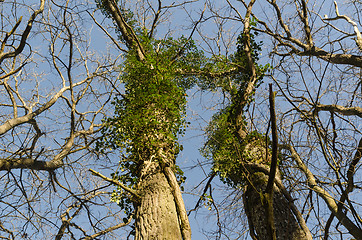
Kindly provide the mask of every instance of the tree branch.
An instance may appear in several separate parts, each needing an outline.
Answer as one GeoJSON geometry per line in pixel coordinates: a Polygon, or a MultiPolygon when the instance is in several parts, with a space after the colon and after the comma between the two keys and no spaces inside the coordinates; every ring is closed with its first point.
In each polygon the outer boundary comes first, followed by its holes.
{"type": "Polygon", "coordinates": [[[110,227],[106,229],[96,233],[90,236],[85,237],[84,240],[90,240],[95,239],[100,236],[105,235],[107,233],[122,227],[129,225],[133,219],[131,215],[126,223],[120,223],[114,226],[110,227]]]}
{"type": "Polygon", "coordinates": [[[215,176],[216,176],[217,172],[213,171],[212,171],[210,175],[207,177],[209,178],[206,184],[205,185],[203,192],[200,196],[200,197],[195,206],[193,209],[189,210],[188,217],[191,213],[191,212],[195,211],[199,208],[202,201],[203,201],[203,196],[204,198],[206,191],[207,193],[207,189],[211,187],[211,183],[215,176]]]}
{"type": "MultiPolygon", "coordinates": [[[[338,207],[342,209],[344,202],[348,199],[348,195],[354,188],[354,179],[355,169],[362,156],[362,138],[361,138],[357,147],[357,150],[355,155],[351,162],[351,163],[347,172],[347,186],[343,192],[342,190],[342,195],[338,203],[338,207]]],[[[327,240],[329,235],[329,229],[333,220],[335,216],[333,212],[328,219],[325,226],[324,240],[327,240]]]]}
{"type": "Polygon", "coordinates": [[[107,177],[96,171],[92,169],[89,169],[90,172],[92,172],[92,174],[101,178],[104,180],[114,184],[120,187],[124,190],[132,195],[138,199],[142,198],[141,197],[136,190],[130,188],[126,186],[122,183],[118,181],[107,177]]]}
{"type": "Polygon", "coordinates": [[[275,103],[275,97],[274,93],[272,89],[272,84],[269,84],[269,94],[270,114],[272,134],[272,154],[271,165],[267,185],[265,191],[266,202],[264,203],[267,217],[267,225],[268,223],[267,230],[270,235],[270,239],[276,240],[276,231],[274,223],[273,199],[274,180],[276,175],[278,152],[278,145],[277,128],[276,124],[275,103]]]}
{"type": "Polygon", "coordinates": [[[354,186],[354,180],[353,180],[355,173],[356,167],[359,161],[361,160],[362,156],[362,138],[361,138],[357,147],[357,150],[350,164],[349,168],[347,172],[347,187],[346,191],[349,192],[353,190],[354,186]]]}
{"type": "MultiPolygon", "coordinates": [[[[26,123],[30,121],[43,112],[48,109],[53,105],[54,105],[57,100],[63,95],[63,93],[71,88],[71,86],[66,86],[59,90],[51,99],[36,110],[27,114],[23,116],[11,119],[5,122],[4,124],[0,125],[0,136],[4,134],[15,127],[22,124],[26,123]]],[[[78,86],[95,77],[98,74],[95,74],[90,76],[79,82],[73,84],[72,87],[74,87],[78,86]]]]}
{"type": "Polygon", "coordinates": [[[278,144],[277,127],[276,123],[275,102],[275,94],[272,89],[272,84],[269,84],[269,94],[270,114],[271,121],[272,139],[272,155],[270,171],[269,177],[266,189],[266,193],[272,194],[273,190],[274,181],[276,173],[278,158],[278,144]]]}
{"type": "MultiPolygon", "coordinates": [[[[256,18],[260,24],[264,26],[265,29],[254,29],[265,33],[277,40],[280,46],[284,46],[292,50],[285,55],[296,54],[300,56],[314,56],[324,60],[325,61],[336,64],[344,64],[358,67],[362,67],[362,56],[350,54],[343,53],[339,54],[334,54],[326,51],[314,45],[312,41],[310,29],[306,19],[302,19],[303,24],[308,42],[309,43],[304,43],[297,38],[293,37],[288,26],[284,22],[280,9],[275,0],[269,0],[268,2],[272,5],[275,10],[277,14],[277,18],[279,23],[282,27],[286,34],[286,36],[278,33],[269,28],[266,23],[256,18]],[[298,47],[303,49],[301,51],[298,47]]],[[[356,42],[359,47],[362,43],[362,38],[360,38],[360,32],[354,26],[357,36],[356,42]]],[[[342,18],[346,19],[345,16],[342,18]]],[[[326,19],[329,20],[334,20],[332,19],[326,19]]]]}
{"type": "Polygon", "coordinates": [[[353,236],[357,239],[362,239],[362,230],[352,222],[337,204],[333,197],[324,189],[317,185],[317,182],[313,174],[307,167],[301,159],[299,155],[296,151],[293,146],[289,145],[285,147],[291,152],[291,156],[297,164],[299,169],[304,173],[307,178],[307,182],[308,186],[322,198],[330,210],[337,218],[341,223],[349,232],[353,236]]]}
{"type": "Polygon", "coordinates": [[[12,169],[24,169],[41,170],[50,171],[58,168],[62,166],[62,162],[56,161],[39,161],[35,159],[31,158],[15,158],[11,159],[1,159],[0,162],[0,171],[4,171],[4,170],[8,171],[12,169]]]}
{"type": "Polygon", "coordinates": [[[102,0],[102,2],[105,6],[106,8],[112,16],[112,18],[116,23],[121,33],[129,48],[136,50],[138,59],[142,62],[145,58],[145,53],[141,44],[135,33],[131,26],[129,26],[122,15],[122,14],[117,4],[114,0],[102,0]]]}
{"type": "Polygon", "coordinates": [[[339,113],[346,116],[357,116],[361,118],[362,118],[362,108],[360,107],[352,107],[348,108],[338,105],[332,104],[334,105],[327,105],[319,104],[314,108],[318,111],[328,111],[332,113],[339,113]]]}
{"type": "MultiPolygon", "coordinates": [[[[15,51],[3,53],[1,50],[0,56],[0,66],[2,62],[2,61],[7,58],[11,58],[16,56],[20,54],[23,50],[26,44],[26,41],[29,35],[36,17],[43,12],[45,3],[45,0],[41,0],[39,9],[35,11],[29,19],[26,27],[24,31],[21,36],[20,44],[15,49],[15,51]]],[[[20,23],[21,19],[19,19],[19,20],[13,29],[15,32],[15,30],[18,26],[20,23]]],[[[3,41],[1,49],[2,51],[3,49],[4,41],[3,41]]]]}
{"type": "Polygon", "coordinates": [[[333,18],[328,18],[322,19],[328,21],[342,19],[346,20],[346,21],[352,25],[356,35],[356,39],[355,40],[358,47],[361,52],[362,50],[362,36],[360,31],[359,31],[357,23],[351,20],[351,18],[345,15],[340,15],[338,8],[337,2],[335,1],[334,0],[335,10],[337,16],[333,18]]]}

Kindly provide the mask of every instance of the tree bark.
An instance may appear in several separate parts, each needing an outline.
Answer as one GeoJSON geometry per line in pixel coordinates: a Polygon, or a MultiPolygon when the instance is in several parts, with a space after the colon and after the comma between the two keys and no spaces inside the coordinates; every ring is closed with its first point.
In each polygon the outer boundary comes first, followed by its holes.
{"type": "MultiPolygon", "coordinates": [[[[265,203],[266,199],[264,193],[268,180],[268,176],[262,172],[255,172],[250,176],[250,181],[247,185],[246,190],[243,196],[244,203],[250,227],[251,235],[254,239],[263,240],[268,240],[272,237],[268,234],[267,227],[267,223],[265,207],[265,203]]],[[[286,198],[281,190],[274,184],[273,204],[274,218],[274,222],[276,233],[276,239],[283,240],[311,239],[309,233],[305,233],[302,229],[295,217],[292,210],[291,203],[286,198]]]]}
{"type": "Polygon", "coordinates": [[[162,171],[158,163],[154,162],[147,165],[139,184],[139,191],[141,198],[135,205],[136,212],[135,217],[135,240],[150,240],[154,239],[167,240],[175,240],[182,239],[179,220],[174,198],[172,194],[171,189],[166,177],[162,171]]]}

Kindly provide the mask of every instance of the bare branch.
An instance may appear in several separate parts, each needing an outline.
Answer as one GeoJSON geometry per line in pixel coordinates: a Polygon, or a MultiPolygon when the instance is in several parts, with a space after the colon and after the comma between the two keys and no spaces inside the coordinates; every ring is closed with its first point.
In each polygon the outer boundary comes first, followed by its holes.
{"type": "Polygon", "coordinates": [[[112,16],[122,34],[122,36],[128,45],[128,47],[133,48],[136,50],[137,54],[139,60],[142,61],[145,59],[145,53],[141,44],[133,29],[127,23],[122,15],[122,14],[115,1],[116,0],[102,0],[105,6],[112,16]]]}
{"type": "Polygon", "coordinates": [[[132,221],[133,220],[132,216],[128,218],[128,221],[124,223],[120,223],[114,226],[112,226],[106,229],[96,233],[90,236],[85,237],[84,240],[90,240],[95,239],[100,236],[104,235],[119,228],[129,225],[132,221]]]}
{"type": "MultiPolygon", "coordinates": [[[[51,99],[36,110],[27,114],[23,116],[11,119],[7,121],[2,125],[0,127],[0,136],[4,134],[15,127],[28,122],[30,121],[48,109],[57,102],[58,99],[62,96],[64,92],[71,89],[71,86],[65,86],[56,93],[51,99]]],[[[75,87],[81,85],[86,82],[98,75],[99,74],[95,74],[95,75],[88,77],[85,79],[79,82],[73,84],[72,87],[75,87]]]]}
{"type": "Polygon", "coordinates": [[[361,52],[362,50],[362,36],[360,31],[359,31],[357,23],[351,20],[351,18],[345,15],[341,15],[339,12],[337,3],[338,2],[334,1],[335,8],[335,12],[337,16],[333,18],[324,18],[325,21],[330,21],[334,20],[343,19],[345,20],[352,25],[356,35],[356,39],[355,40],[358,47],[361,52]]]}
{"type": "Polygon", "coordinates": [[[161,0],[158,0],[158,8],[156,13],[155,11],[155,14],[153,22],[150,30],[148,34],[149,38],[152,38],[157,25],[157,23],[159,19],[162,7],[162,4],[161,0]]]}
{"type": "Polygon", "coordinates": [[[92,169],[89,169],[90,172],[92,172],[92,174],[101,178],[104,180],[114,184],[120,187],[124,190],[132,195],[137,198],[141,198],[137,191],[126,186],[120,182],[116,180],[109,178],[96,171],[92,169]]]}
{"type": "Polygon", "coordinates": [[[357,116],[361,118],[362,118],[362,108],[360,107],[351,107],[349,108],[338,105],[332,104],[334,105],[327,105],[319,104],[315,107],[316,111],[328,111],[332,113],[338,113],[347,116],[357,116]]]}
{"type": "Polygon", "coordinates": [[[320,196],[324,201],[330,210],[337,218],[343,225],[343,226],[347,228],[350,234],[354,236],[358,240],[362,234],[362,230],[351,221],[348,217],[337,204],[333,197],[324,189],[318,185],[316,180],[313,174],[303,162],[293,146],[289,145],[284,147],[288,148],[291,153],[292,158],[294,159],[297,164],[299,168],[305,175],[307,179],[308,186],[320,196]]]}
{"type": "MultiPolygon", "coordinates": [[[[29,35],[36,17],[43,12],[45,3],[45,0],[41,0],[39,9],[35,11],[34,12],[28,21],[25,29],[22,34],[21,38],[20,43],[16,48],[15,51],[9,52],[4,53],[3,50],[4,41],[3,41],[1,49],[0,58],[0,66],[4,59],[8,58],[12,58],[20,54],[23,50],[26,44],[26,41],[29,35]]],[[[18,26],[20,23],[21,19],[19,19],[19,20],[11,32],[15,30],[18,26]]]]}

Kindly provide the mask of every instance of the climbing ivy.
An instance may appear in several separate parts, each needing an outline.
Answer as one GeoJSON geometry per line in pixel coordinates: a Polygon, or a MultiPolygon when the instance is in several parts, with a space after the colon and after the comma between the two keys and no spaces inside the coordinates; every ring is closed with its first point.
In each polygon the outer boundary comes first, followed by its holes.
{"type": "MultiPolygon", "coordinates": [[[[238,70],[233,74],[226,77],[222,77],[216,80],[214,79],[206,79],[205,89],[221,89],[229,100],[225,107],[215,114],[206,129],[207,141],[200,150],[204,157],[213,161],[213,171],[217,172],[223,182],[232,186],[236,186],[242,184],[246,181],[245,168],[242,164],[246,162],[265,163],[265,159],[266,151],[270,151],[270,141],[266,136],[255,131],[249,133],[241,140],[237,136],[237,128],[236,119],[242,95],[251,77],[244,45],[247,37],[242,33],[237,40],[237,48],[235,54],[229,58],[228,66],[237,66],[238,70]]],[[[255,65],[257,78],[253,91],[249,97],[247,103],[254,101],[253,97],[255,90],[259,87],[266,72],[271,68],[269,64],[264,65],[258,64],[262,43],[258,43],[255,39],[257,35],[256,31],[249,34],[251,39],[250,43],[252,59],[255,65]]],[[[243,115],[239,126],[248,126],[243,115]]],[[[252,21],[252,26],[257,23],[252,21]]]]}
{"type": "Polygon", "coordinates": [[[225,108],[213,116],[213,117],[206,129],[206,132],[208,139],[204,146],[200,150],[202,155],[213,162],[213,166],[212,170],[217,173],[223,182],[231,186],[238,186],[244,184],[246,181],[246,167],[243,163],[250,162],[268,164],[265,160],[266,155],[265,150],[266,148],[269,156],[271,156],[270,141],[268,137],[255,131],[251,132],[244,138],[242,142],[235,136],[235,126],[229,122],[230,111],[229,108],[225,108]]]}
{"type": "MultiPolygon", "coordinates": [[[[120,69],[122,69],[120,80],[125,89],[125,93],[116,97],[113,102],[114,108],[114,116],[104,119],[104,127],[102,131],[102,137],[97,144],[97,150],[102,151],[109,149],[117,149],[121,152],[120,171],[113,173],[112,177],[131,188],[136,189],[141,176],[141,170],[145,161],[160,161],[163,157],[159,153],[167,154],[167,158],[175,172],[179,183],[183,182],[185,178],[182,171],[178,166],[173,164],[175,159],[182,147],[177,140],[179,136],[183,134],[187,125],[185,119],[186,91],[195,84],[196,78],[189,76],[182,76],[177,69],[200,69],[205,60],[203,54],[196,47],[193,41],[184,37],[176,39],[170,38],[163,40],[150,39],[145,34],[139,38],[147,54],[145,61],[140,61],[132,50],[124,56],[125,60],[120,69]]],[[[119,187],[111,196],[111,200],[117,203],[125,212],[129,216],[133,211],[132,203],[133,199],[119,187]]]]}

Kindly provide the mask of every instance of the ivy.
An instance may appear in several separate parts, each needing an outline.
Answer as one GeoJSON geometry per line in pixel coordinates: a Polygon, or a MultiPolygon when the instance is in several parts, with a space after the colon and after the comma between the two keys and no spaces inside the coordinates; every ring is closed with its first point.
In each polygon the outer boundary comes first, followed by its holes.
{"type": "MultiPolygon", "coordinates": [[[[182,170],[178,166],[173,164],[182,147],[177,141],[179,136],[184,134],[187,124],[185,120],[186,91],[194,86],[197,78],[181,76],[176,69],[198,69],[203,65],[204,56],[196,47],[193,41],[182,37],[176,39],[170,38],[163,40],[150,39],[145,35],[140,35],[140,39],[147,54],[145,61],[140,61],[132,50],[124,56],[125,60],[120,69],[122,69],[120,80],[125,89],[125,93],[116,97],[112,103],[114,107],[114,115],[103,120],[102,138],[97,143],[97,150],[104,152],[107,149],[117,150],[121,151],[120,170],[111,176],[131,188],[136,189],[141,176],[141,169],[146,161],[160,161],[164,157],[159,155],[160,150],[166,154],[176,175],[179,185],[185,181],[182,170]]],[[[111,195],[111,201],[116,202],[125,212],[128,217],[133,211],[132,200],[129,195],[118,187],[111,195]]]]}
{"type": "MultiPolygon", "coordinates": [[[[219,57],[222,61],[218,64],[214,64],[214,68],[221,69],[229,69],[233,66],[237,66],[238,70],[234,74],[216,79],[205,79],[203,85],[208,89],[221,89],[229,99],[228,103],[225,107],[215,114],[206,129],[207,141],[200,150],[204,157],[213,161],[213,171],[218,173],[221,180],[225,183],[232,186],[237,186],[246,182],[246,170],[243,163],[252,162],[268,164],[265,159],[266,151],[270,151],[269,140],[266,136],[255,131],[248,134],[244,139],[240,140],[237,136],[236,132],[238,131],[236,123],[237,119],[239,103],[246,87],[251,77],[244,45],[247,38],[242,33],[237,40],[237,48],[235,53],[228,59],[219,57]]],[[[254,87],[254,92],[249,96],[248,103],[252,102],[255,91],[262,83],[262,80],[266,72],[271,68],[269,64],[263,65],[258,64],[262,44],[255,41],[257,33],[250,32],[250,43],[252,59],[255,65],[257,77],[257,81],[254,87]]],[[[239,121],[239,126],[247,126],[244,115],[241,124],[239,121]]],[[[252,25],[256,24],[255,20],[252,25]]]]}
{"type": "Polygon", "coordinates": [[[202,155],[213,162],[213,171],[218,173],[221,181],[231,186],[237,186],[246,182],[245,167],[243,163],[250,162],[268,164],[265,160],[265,149],[267,149],[269,156],[271,156],[270,147],[270,141],[268,137],[255,131],[251,132],[244,138],[242,142],[235,136],[235,125],[231,123],[229,119],[230,117],[231,107],[229,106],[215,114],[206,129],[207,141],[200,150],[202,155]]]}

